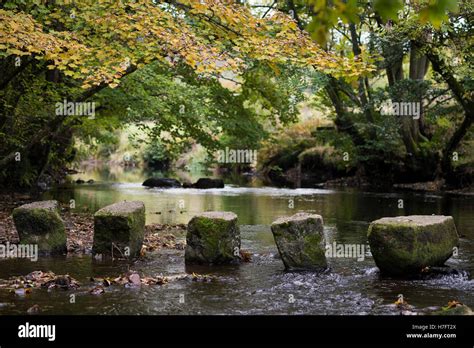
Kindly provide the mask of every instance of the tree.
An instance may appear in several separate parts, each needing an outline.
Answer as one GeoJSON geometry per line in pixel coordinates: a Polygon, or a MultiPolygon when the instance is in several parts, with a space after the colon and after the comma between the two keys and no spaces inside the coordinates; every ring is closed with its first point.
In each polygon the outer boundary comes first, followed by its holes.
{"type": "Polygon", "coordinates": [[[359,161],[367,174],[377,177],[379,173],[397,173],[413,180],[428,180],[436,178],[452,178],[453,168],[451,160],[453,152],[468,132],[472,121],[472,54],[472,5],[465,1],[449,1],[429,1],[415,0],[405,4],[400,1],[377,1],[362,3],[350,0],[346,1],[338,0],[331,1],[319,0],[300,1],[288,0],[280,6],[281,10],[293,15],[301,29],[307,28],[316,40],[325,45],[328,50],[338,50],[342,55],[376,64],[378,69],[370,76],[360,75],[355,84],[330,75],[326,88],[326,95],[336,111],[335,123],[339,130],[350,135],[356,148],[359,161]],[[421,101],[421,116],[415,119],[407,117],[399,118],[397,126],[403,150],[392,146],[390,155],[384,145],[388,143],[387,134],[392,137],[397,135],[387,132],[393,124],[393,120],[380,114],[380,103],[388,99],[395,101],[421,101]],[[439,128],[445,133],[440,137],[436,129],[441,123],[431,115],[435,110],[445,117],[441,105],[450,112],[448,123],[455,131],[439,128]],[[379,80],[384,78],[386,82],[381,88],[379,80]],[[398,166],[399,159],[404,162],[403,168],[398,166]],[[455,97],[457,104],[453,105],[451,96],[455,97]],[[393,162],[385,160],[387,156],[393,158],[393,162]],[[460,110],[465,114],[459,118],[460,110]]]}
{"type": "MultiPolygon", "coordinates": [[[[3,183],[30,185],[39,179],[47,170],[60,167],[70,156],[71,135],[84,123],[84,117],[55,113],[55,104],[64,100],[76,103],[94,100],[99,92],[118,87],[124,77],[134,74],[154,62],[172,67],[187,66],[200,77],[217,79],[227,72],[239,75],[246,71],[250,61],[257,61],[277,69],[275,65],[290,62],[301,65],[309,65],[336,76],[354,77],[371,69],[364,62],[333,55],[324,51],[286,15],[278,13],[268,18],[255,18],[247,6],[237,3],[217,0],[202,2],[190,0],[172,1],[137,1],[129,2],[103,1],[97,2],[60,0],[55,2],[8,0],[0,3],[0,65],[5,73],[0,83],[0,138],[1,146],[0,173],[3,183]],[[15,162],[18,152],[23,160],[15,162]]],[[[195,124],[189,122],[185,125],[190,131],[197,129],[195,124]]],[[[104,101],[97,109],[104,113],[106,105],[104,101]]],[[[169,122],[169,130],[173,130],[175,125],[169,122]]]]}

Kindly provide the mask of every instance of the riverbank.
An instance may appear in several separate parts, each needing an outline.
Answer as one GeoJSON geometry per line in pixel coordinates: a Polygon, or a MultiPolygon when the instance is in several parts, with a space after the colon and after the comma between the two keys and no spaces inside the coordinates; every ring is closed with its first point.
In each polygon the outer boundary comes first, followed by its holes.
{"type": "MultiPolygon", "coordinates": [[[[67,251],[71,254],[91,254],[93,242],[94,228],[94,219],[93,214],[87,213],[79,213],[71,212],[67,206],[61,206],[61,216],[65,223],[67,238],[67,251]]],[[[182,224],[151,224],[145,226],[145,237],[142,250],[142,256],[147,252],[156,251],[163,248],[183,250],[185,246],[185,240],[186,226],[182,224]]],[[[14,208],[18,206],[32,202],[34,200],[31,196],[23,194],[9,194],[7,195],[0,195],[0,244],[8,243],[19,243],[18,235],[11,215],[14,208]]]]}

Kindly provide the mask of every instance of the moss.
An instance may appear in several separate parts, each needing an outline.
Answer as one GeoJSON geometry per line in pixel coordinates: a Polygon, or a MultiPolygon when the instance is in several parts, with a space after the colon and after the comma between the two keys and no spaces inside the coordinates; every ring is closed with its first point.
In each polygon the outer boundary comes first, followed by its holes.
{"type": "Polygon", "coordinates": [[[203,216],[195,216],[189,223],[187,236],[186,261],[192,263],[227,263],[239,260],[239,256],[234,254],[235,248],[240,249],[240,234],[236,219],[231,219],[203,216]]]}
{"type": "Polygon", "coordinates": [[[144,236],[145,216],[145,210],[143,204],[137,205],[128,210],[124,209],[114,209],[115,205],[109,206],[98,211],[94,217],[94,233],[93,254],[101,254],[119,256],[125,252],[126,248],[130,248],[130,257],[135,257],[139,255],[142,245],[144,236]]]}
{"type": "Polygon", "coordinates": [[[307,257],[309,261],[309,265],[319,265],[316,267],[327,267],[327,263],[325,255],[325,249],[321,249],[321,244],[322,240],[321,236],[317,234],[307,235],[303,237],[304,242],[303,253],[307,257]]]}
{"type": "Polygon", "coordinates": [[[452,255],[453,248],[457,245],[458,237],[452,219],[445,219],[441,222],[425,225],[418,225],[414,223],[404,222],[375,222],[370,225],[368,232],[368,238],[372,254],[377,265],[383,273],[394,275],[403,275],[416,273],[420,273],[423,268],[429,266],[442,266],[447,259],[452,255]]]}
{"type": "MultiPolygon", "coordinates": [[[[218,256],[221,252],[220,248],[220,241],[223,236],[223,230],[224,234],[229,225],[226,221],[222,220],[214,220],[206,218],[199,218],[196,223],[197,231],[199,231],[201,236],[201,242],[203,246],[203,253],[206,258],[214,258],[218,256]]],[[[222,251],[224,257],[228,256],[224,247],[222,251]]]]}
{"type": "Polygon", "coordinates": [[[327,264],[325,253],[322,217],[303,213],[300,213],[288,218],[281,218],[274,222],[271,227],[274,238],[279,252],[286,269],[291,270],[314,270],[319,271],[325,269],[327,264]]]}
{"type": "Polygon", "coordinates": [[[56,210],[43,208],[28,208],[18,207],[13,212],[13,218],[19,237],[21,244],[38,244],[38,253],[45,254],[65,253],[66,249],[66,233],[63,221],[56,210]]]}

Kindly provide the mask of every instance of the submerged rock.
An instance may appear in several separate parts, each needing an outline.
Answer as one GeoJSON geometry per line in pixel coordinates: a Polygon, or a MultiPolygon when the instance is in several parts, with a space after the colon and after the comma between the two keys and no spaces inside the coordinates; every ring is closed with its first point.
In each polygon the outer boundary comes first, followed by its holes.
{"type": "Polygon", "coordinates": [[[186,240],[185,259],[186,263],[209,264],[221,264],[237,262],[240,260],[240,232],[237,220],[237,215],[231,212],[205,212],[193,217],[188,224],[186,240]]]}
{"type": "Polygon", "coordinates": [[[170,178],[149,178],[143,182],[142,186],[153,187],[173,188],[177,187],[181,187],[181,183],[178,180],[170,178]]]}
{"type": "Polygon", "coordinates": [[[282,260],[287,270],[302,270],[321,271],[327,268],[327,263],[325,255],[325,240],[323,230],[323,220],[320,215],[304,213],[298,213],[290,217],[279,218],[270,226],[282,260]]]}
{"type": "Polygon", "coordinates": [[[467,277],[469,276],[469,272],[463,270],[459,270],[448,266],[443,266],[441,267],[427,267],[422,270],[420,276],[419,274],[419,278],[424,279],[434,279],[443,277],[448,276],[458,276],[467,277]]]}
{"type": "Polygon", "coordinates": [[[48,201],[39,201],[23,205],[13,210],[13,220],[18,233],[21,244],[38,244],[38,253],[45,254],[60,254],[66,252],[66,233],[64,223],[59,214],[59,209],[58,202],[53,199],[48,201]]]}
{"type": "Polygon", "coordinates": [[[449,259],[458,243],[458,236],[453,218],[449,216],[419,215],[384,218],[374,221],[369,225],[368,236],[369,245],[376,264],[383,274],[398,276],[408,276],[421,273],[427,267],[443,266],[445,261],[449,259]]]}
{"type": "Polygon", "coordinates": [[[200,189],[220,188],[224,188],[224,181],[221,179],[201,178],[200,177],[197,182],[192,185],[192,187],[200,189]]]}
{"type": "Polygon", "coordinates": [[[99,254],[112,255],[116,257],[136,257],[140,253],[144,237],[145,217],[145,207],[143,202],[139,201],[124,201],[104,207],[95,213],[94,218],[94,229],[93,254],[99,254]]]}

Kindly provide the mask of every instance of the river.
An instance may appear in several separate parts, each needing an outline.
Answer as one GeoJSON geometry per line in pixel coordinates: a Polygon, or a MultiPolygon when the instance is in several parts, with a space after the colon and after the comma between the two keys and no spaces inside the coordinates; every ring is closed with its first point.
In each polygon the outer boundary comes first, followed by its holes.
{"type": "Polygon", "coordinates": [[[45,194],[44,199],[54,198],[66,203],[73,199],[78,210],[93,212],[106,205],[123,200],[141,200],[146,204],[146,223],[187,223],[195,213],[212,210],[231,211],[238,215],[241,230],[242,248],[252,253],[252,261],[238,266],[221,266],[185,268],[183,250],[164,250],[131,265],[123,262],[110,263],[93,261],[90,256],[72,256],[60,258],[41,258],[36,262],[25,260],[5,260],[0,262],[0,278],[27,274],[34,270],[50,270],[58,274],[69,274],[84,285],[74,292],[58,290],[50,291],[40,289],[22,298],[0,290],[0,314],[22,314],[34,304],[38,304],[44,314],[339,314],[400,314],[393,304],[400,293],[416,313],[430,312],[434,307],[444,306],[453,298],[474,308],[474,281],[469,274],[474,272],[474,196],[458,196],[443,194],[400,193],[386,192],[363,192],[358,190],[296,189],[266,187],[254,182],[245,187],[228,184],[224,189],[199,190],[195,189],[151,189],[140,186],[143,176],[135,173],[119,178],[102,177],[89,173],[97,181],[91,184],[61,186],[45,194]],[[326,238],[329,243],[367,244],[366,234],[370,221],[386,216],[422,214],[452,215],[461,238],[458,256],[451,258],[447,264],[464,272],[427,280],[405,280],[381,278],[371,256],[329,259],[330,271],[324,274],[284,272],[269,226],[278,216],[291,215],[300,211],[311,212],[323,215],[326,238]],[[89,277],[94,276],[117,276],[129,268],[149,276],[177,274],[191,272],[216,275],[216,282],[175,281],[161,286],[143,286],[138,288],[108,287],[104,294],[95,296],[88,293],[89,277]],[[75,303],[70,303],[70,293],[76,293],[75,303]],[[399,208],[399,199],[403,199],[403,208],[399,208]]]}

